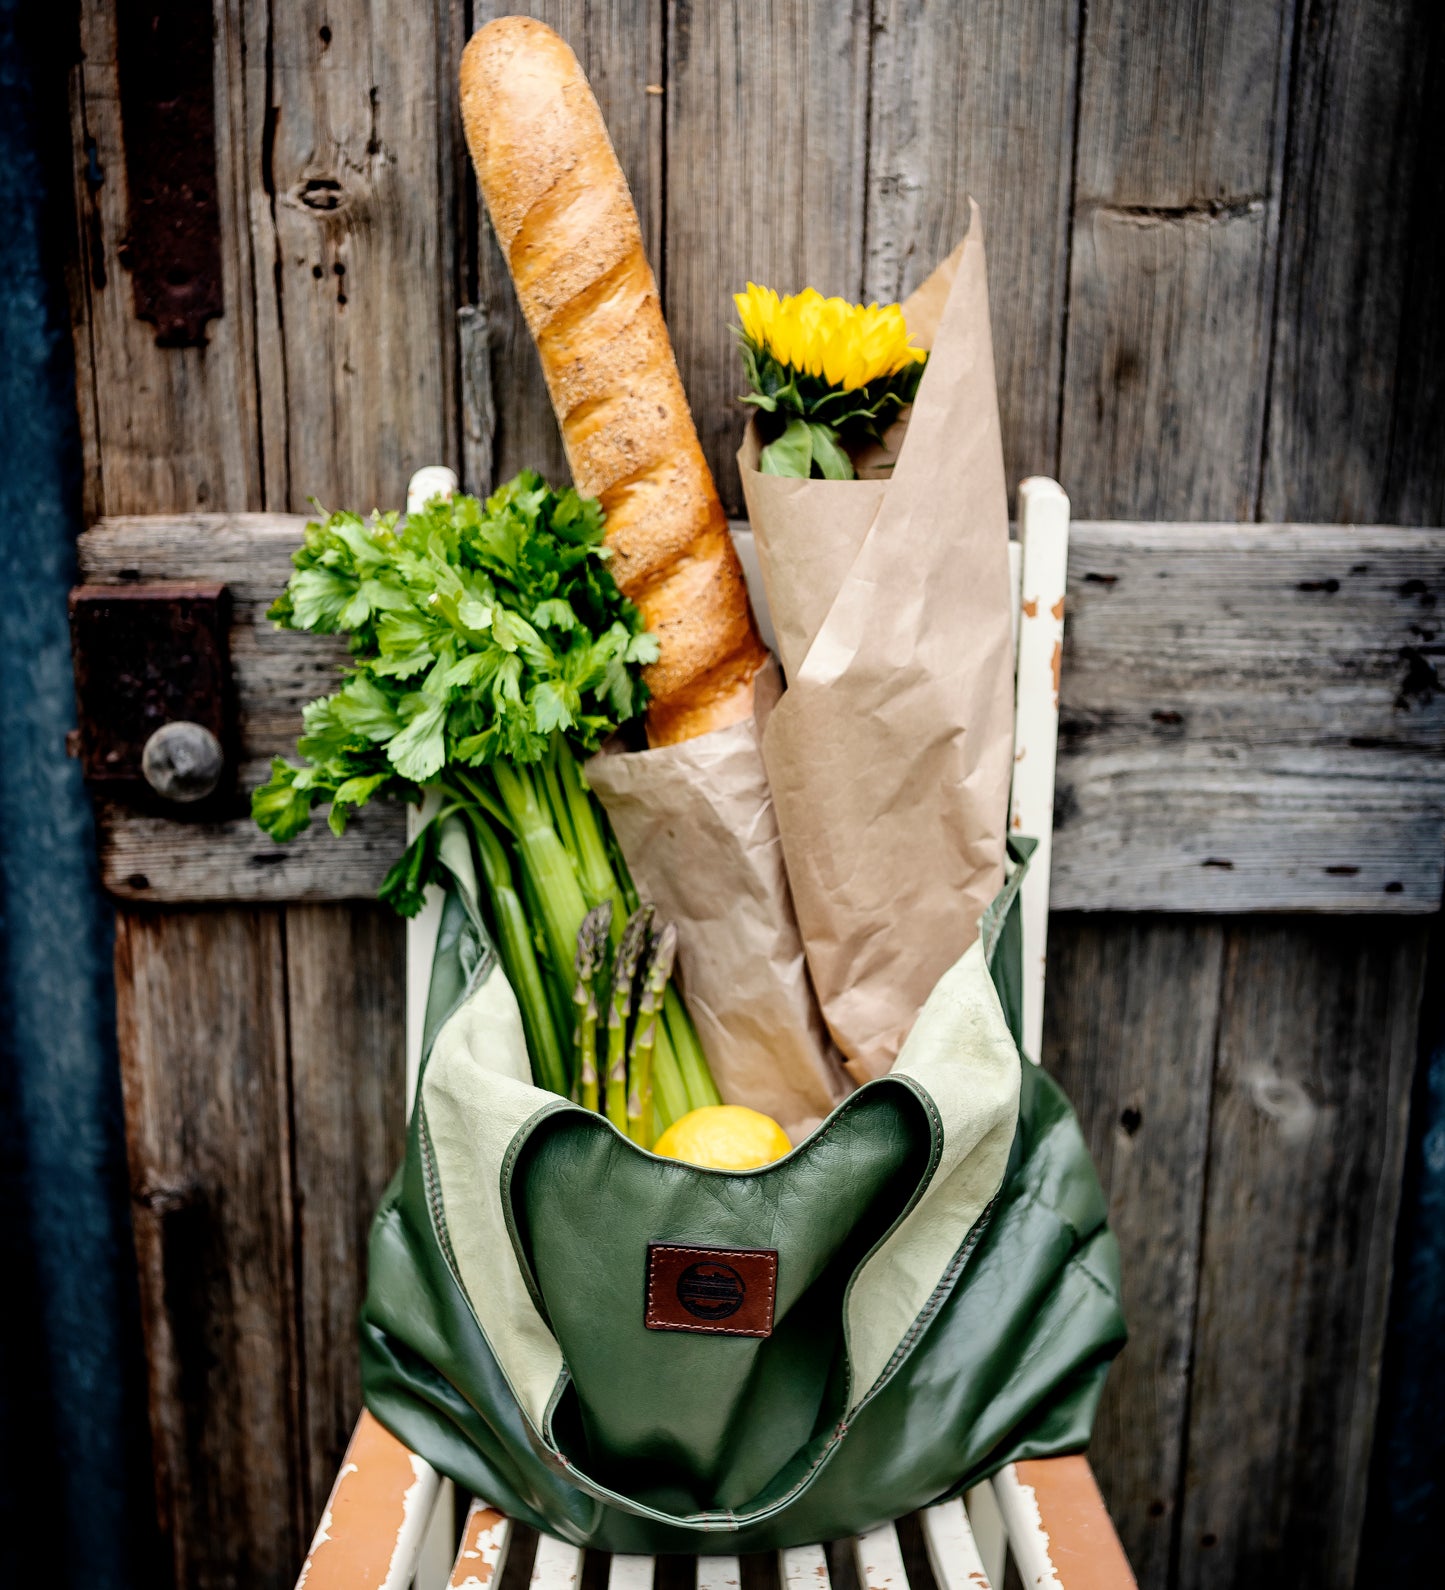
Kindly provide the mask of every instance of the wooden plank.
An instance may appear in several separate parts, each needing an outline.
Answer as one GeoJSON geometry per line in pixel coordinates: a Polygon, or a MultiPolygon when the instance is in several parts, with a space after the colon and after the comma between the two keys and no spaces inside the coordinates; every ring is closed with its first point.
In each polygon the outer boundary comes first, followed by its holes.
{"type": "Polygon", "coordinates": [[[1110,1223],[1120,1246],[1129,1343],[1110,1371],[1090,1453],[1131,1560],[1145,1585],[1164,1586],[1169,1579],[1183,1473],[1204,1190],[1207,1173],[1211,1082],[1218,1025],[1224,931],[1220,924],[1157,919],[1065,916],[1054,920],[1043,1064],[1066,1090],[1079,1116],[1108,1198],[1110,1223]]]}
{"type": "MultiPolygon", "coordinates": [[[[1442,533],[1361,527],[1078,524],[1072,525],[1052,892],[1055,909],[1429,911],[1438,907],[1445,854],[1445,702],[1430,614],[1445,597],[1445,537],[1442,533]]],[[[231,645],[240,707],[244,787],[260,781],[270,755],[292,752],[302,703],[332,687],[340,643],[274,630],[263,612],[284,581],[302,521],[282,515],[108,520],[81,539],[82,570],[88,582],[224,580],[236,606],[231,645]]],[[[123,896],[154,899],[370,897],[401,846],[401,813],[384,807],[363,814],[342,842],[319,827],[289,847],[274,846],[241,812],[228,822],[184,825],[107,805],[100,816],[106,885],[123,896]]]]}
{"type": "Polygon", "coordinates": [[[1003,1518],[991,1480],[985,1479],[964,1493],[966,1518],[975,1541],[986,1577],[992,1587],[1004,1586],[1007,1569],[1007,1536],[1003,1518]]]}
{"type": "Polygon", "coordinates": [[[445,19],[437,9],[342,0],[308,0],[283,7],[234,7],[244,33],[251,234],[257,265],[257,337],[268,506],[299,508],[310,498],[364,510],[395,503],[413,469],[445,458],[454,442],[446,405],[453,398],[455,354],[452,212],[441,198],[438,67],[445,19]]]}
{"type": "Polygon", "coordinates": [[[205,347],[158,348],[155,327],[137,318],[125,257],[129,211],[116,37],[116,8],[99,0],[85,0],[79,9],[79,45],[71,75],[71,125],[78,256],[71,263],[71,308],[77,369],[77,396],[85,455],[83,480],[86,515],[258,506],[261,493],[250,256],[243,212],[235,204],[242,133],[236,122],[240,42],[224,17],[218,18],[214,62],[217,86],[215,139],[220,207],[222,279],[225,313],[207,324],[205,347]]]}
{"type": "Polygon", "coordinates": [[[695,1582],[696,1590],[740,1590],[742,1582],[742,1568],[738,1557],[727,1555],[697,1556],[696,1561],[695,1582]]]}
{"type": "Polygon", "coordinates": [[[544,1534],[539,1535],[530,1583],[532,1590],[575,1590],[580,1580],[583,1553],[581,1548],[544,1534]]]}
{"type": "MultiPolygon", "coordinates": [[[[470,1504],[447,1590],[487,1590],[488,1586],[499,1585],[505,1570],[513,1533],[512,1521],[484,1502],[474,1499],[470,1504]]],[[[649,1586],[638,1586],[636,1590],[649,1590],[649,1586]]]]}
{"type": "MultiPolygon", "coordinates": [[[[85,583],[108,584],[151,583],[146,569],[213,569],[210,578],[227,586],[232,604],[231,658],[239,711],[240,748],[243,761],[264,759],[293,749],[302,705],[333,687],[337,666],[346,654],[343,640],[278,631],[265,614],[291,572],[291,554],[300,543],[306,519],[301,515],[239,514],[107,519],[80,538],[80,574],[85,583]]],[[[398,484],[392,500],[399,503],[404,486],[398,484]]]]}
{"type": "Polygon", "coordinates": [[[1089,7],[1081,63],[1066,358],[1058,474],[1081,516],[1252,518],[1258,489],[1274,273],[1274,249],[1284,117],[1280,114],[1294,7],[1279,0],[1181,0],[1178,4],[1143,7],[1121,0],[1097,0],[1089,7]]]}
{"type": "Polygon", "coordinates": [[[1036,844],[1020,896],[1023,939],[1022,1049],[1035,1062],[1041,1051],[1052,858],[1069,525],[1069,500],[1054,481],[1031,476],[1019,488],[1019,612],[1015,619],[1016,689],[1014,756],[1009,822],[1012,832],[1035,837],[1036,844]]]}
{"type": "MultiPolygon", "coordinates": [[[[487,490],[528,467],[557,484],[571,479],[532,338],[521,315],[505,264],[482,210],[476,247],[478,274],[475,306],[464,319],[463,477],[468,489],[487,490]]],[[[647,253],[655,271],[660,269],[663,172],[663,5],[654,0],[536,0],[480,0],[473,8],[476,29],[496,16],[521,14],[536,17],[555,29],[571,45],[593,88],[637,207],[647,253]]]]}
{"type": "Polygon", "coordinates": [[[929,1564],[939,1590],[990,1590],[990,1583],[961,1498],[923,1510],[919,1515],[929,1564]]]}
{"type": "Polygon", "coordinates": [[[1006,471],[1010,486],[1029,474],[1056,473],[1080,7],[1069,0],[1048,0],[1025,6],[1005,0],[962,6],[943,0],[887,0],[874,7],[870,100],[864,297],[884,302],[904,298],[957,243],[968,223],[968,195],[981,205],[991,283],[991,318],[1006,471]]]}
{"type": "Polygon", "coordinates": [[[336,841],[322,823],[288,846],[277,845],[254,827],[245,811],[250,791],[267,776],[271,756],[293,754],[303,704],[331,689],[346,651],[341,640],[279,631],[265,618],[266,610],[290,573],[290,554],[300,540],[304,519],[288,515],[240,514],[167,520],[146,518],[108,520],[82,537],[81,572],[87,583],[108,584],[146,580],[144,569],[206,567],[229,588],[232,604],[231,657],[238,709],[241,799],[234,817],[219,821],[181,824],[107,803],[100,807],[98,818],[103,868],[110,891],[123,898],[160,901],[370,898],[404,843],[404,812],[386,806],[363,814],[343,841],[336,841]]]}
{"type": "Polygon", "coordinates": [[[679,0],[669,8],[666,97],[668,174],[664,306],[703,448],[730,514],[743,511],[735,458],[744,422],[742,371],[730,325],[735,317],[730,295],[752,280],[786,293],[811,285],[825,293],[857,297],[862,291],[870,7],[864,0],[820,6],[801,0],[712,0],[706,5],[679,0]]]}
{"type": "Polygon", "coordinates": [[[890,1522],[853,1539],[853,1553],[860,1590],[910,1590],[897,1530],[890,1522]]]}
{"type": "Polygon", "coordinates": [[[1425,925],[1378,921],[1235,923],[1227,928],[1178,1582],[1181,1587],[1352,1586],[1367,1482],[1425,955],[1425,925]]]}
{"type": "MultiPolygon", "coordinates": [[[[778,1567],[782,1590],[830,1590],[826,1553],[821,1545],[806,1545],[782,1550],[778,1554],[778,1567]]],[[[609,1590],[619,1590],[614,1584],[609,1590]]]]}
{"type": "Polygon", "coordinates": [[[293,1264],[282,927],[277,911],[122,913],[116,940],[117,1010],[140,1284],[150,1378],[150,1406],[159,1517],[171,1551],[177,1584],[191,1589],[289,1584],[310,1525],[298,1483],[299,1368],[293,1264]]]}
{"type": "Polygon", "coordinates": [[[1084,1455],[1010,1463],[994,1478],[994,1486],[1008,1528],[1010,1551],[1022,1583],[1044,1590],[1135,1590],[1136,1582],[1084,1455]]]}
{"type": "Polygon", "coordinates": [[[1441,84],[1442,13],[1416,0],[1313,0],[1302,29],[1292,87],[1289,146],[1261,516],[1266,518],[1377,519],[1405,524],[1445,519],[1445,474],[1440,467],[1440,438],[1445,432],[1445,385],[1438,376],[1445,353],[1445,316],[1438,287],[1438,262],[1445,239],[1445,157],[1435,105],[1441,84]]]}
{"type": "Polygon", "coordinates": [[[362,1411],[296,1583],[295,1590],[354,1590],[363,1585],[369,1590],[407,1590],[437,1495],[440,1478],[431,1466],[411,1452],[367,1412],[362,1411]]]}
{"type": "MultiPolygon", "coordinates": [[[[616,1553],[611,1556],[608,1569],[607,1590],[652,1590],[656,1572],[656,1558],[651,1556],[616,1553]]],[[[809,1590],[818,1590],[817,1584],[809,1586],[809,1590]]]]}
{"type": "Polygon", "coordinates": [[[1437,532],[1314,526],[1092,525],[1072,526],[1053,878],[1054,907],[1232,911],[1280,909],[1434,911],[1441,897],[1444,706],[1433,612],[1445,595],[1445,539],[1437,532]]]}
{"type": "Polygon", "coordinates": [[[309,1480],[307,1518],[314,1516],[330,1485],[361,1399],[355,1323],[363,1299],[367,1234],[382,1192],[403,1153],[403,933],[400,921],[386,907],[297,906],[287,911],[285,928],[286,992],[290,1036],[297,1264],[305,1385],[304,1459],[309,1480]]]}
{"type": "Polygon", "coordinates": [[[1164,218],[1097,207],[1075,233],[1068,361],[1059,471],[1082,510],[1101,516],[1171,514],[1241,518],[1250,515],[1257,493],[1267,339],[1268,220],[1263,200],[1250,199],[1231,212],[1209,210],[1164,218]]]}

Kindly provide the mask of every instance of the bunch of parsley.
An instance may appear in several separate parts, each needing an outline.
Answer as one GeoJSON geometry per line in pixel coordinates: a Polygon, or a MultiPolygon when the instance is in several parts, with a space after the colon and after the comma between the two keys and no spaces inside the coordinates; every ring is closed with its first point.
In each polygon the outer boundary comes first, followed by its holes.
{"type": "MultiPolygon", "coordinates": [[[[466,823],[489,899],[492,926],[505,970],[519,1000],[537,1080],[557,1093],[571,1092],[577,1077],[572,1009],[577,935],[589,910],[609,901],[617,935],[638,903],[631,879],[578,760],[641,712],[648,697],[640,670],[657,657],[657,643],[608,571],[601,505],[571,489],[556,493],[527,471],[488,498],[437,499],[410,516],[335,514],[307,526],[291,578],[269,614],[283,628],[349,635],[351,658],[338,691],[305,707],[298,766],[279,758],[252,800],[252,815],[263,829],[284,842],[307,828],[316,805],[329,805],[329,826],[340,835],[353,811],[380,795],[421,803],[430,793],[438,810],[385,878],[380,894],[405,916],[420,910],[428,883],[443,881],[437,853],[440,823],[455,815],[466,823]]],[[[718,1098],[695,1033],[674,987],[668,985],[653,1059],[659,1113],[669,1119],[718,1098]]]]}

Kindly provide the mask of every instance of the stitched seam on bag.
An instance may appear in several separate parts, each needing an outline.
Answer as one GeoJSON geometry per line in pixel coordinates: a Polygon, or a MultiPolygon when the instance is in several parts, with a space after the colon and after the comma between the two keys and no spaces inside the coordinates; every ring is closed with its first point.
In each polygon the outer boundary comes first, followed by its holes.
{"type": "Polygon", "coordinates": [[[421,1057],[415,1093],[420,1097],[421,1081],[437,1041],[452,1019],[478,989],[494,966],[500,968],[500,960],[488,936],[484,934],[478,939],[480,951],[478,961],[465,981],[464,985],[438,1023],[430,1043],[426,1047],[421,1057]]]}
{"type": "MultiPolygon", "coordinates": [[[[766,1338],[772,1335],[777,1264],[776,1260],[769,1268],[766,1300],[769,1323],[767,1330],[731,1329],[719,1326],[675,1324],[656,1318],[654,1314],[654,1293],[655,1271],[649,1262],[645,1318],[645,1324],[656,1328],[712,1334],[766,1338]]],[[[719,1249],[707,1249],[691,1246],[664,1244],[652,1244],[649,1251],[683,1254],[699,1254],[726,1251],[719,1249]]],[[[753,1252],[767,1250],[739,1250],[753,1252]]]]}
{"type": "MultiPolygon", "coordinates": [[[[855,1375],[851,1336],[848,1327],[849,1309],[854,1286],[863,1270],[897,1234],[907,1219],[919,1205],[935,1178],[941,1161],[945,1137],[945,1127],[936,1102],[929,1091],[913,1078],[905,1074],[886,1078],[902,1084],[921,1105],[932,1124],[928,1163],[913,1193],[894,1221],[855,1268],[845,1289],[842,1303],[845,1350],[844,1413],[838,1437],[846,1430],[846,1422],[852,1410],[852,1395],[855,1375]]],[[[887,1366],[860,1401],[865,1403],[888,1370],[887,1366]]]]}
{"type": "MultiPolygon", "coordinates": [[[[435,1232],[454,1283],[471,1319],[496,1362],[530,1438],[535,1434],[534,1450],[540,1442],[540,1455],[551,1464],[565,1461],[550,1434],[551,1415],[570,1376],[564,1355],[560,1375],[551,1395],[540,1428],[520,1401],[510,1377],[478,1315],[460,1272],[446,1227],[437,1173],[432,1162],[430,1134],[422,1101],[418,1096],[415,1106],[419,1142],[425,1179],[428,1183],[428,1203],[435,1232]],[[431,1186],[436,1188],[436,1203],[431,1200],[431,1186]]],[[[531,1128],[566,1104],[558,1098],[556,1104],[545,1106],[521,1124],[517,1134],[524,1138],[531,1136],[531,1128]]]]}
{"type": "Polygon", "coordinates": [[[1013,904],[1019,893],[1027,867],[1027,862],[1019,862],[1014,876],[1007,880],[999,896],[1003,902],[994,917],[991,937],[984,942],[984,957],[987,964],[991,964],[1013,904]]]}
{"type": "MultiPolygon", "coordinates": [[[[1052,1203],[1046,1200],[1037,1189],[1025,1185],[1019,1195],[1019,1202],[1026,1202],[1050,1215],[1081,1245],[1092,1237],[1093,1232],[1082,1233],[1073,1221],[1052,1203]]],[[[1060,1118],[1051,1124],[1039,1138],[1031,1152],[1035,1156],[1048,1144],[1054,1135],[1066,1129],[1069,1123],[1068,1118],[1060,1118]]],[[[1095,1227],[1094,1231],[1107,1226],[1107,1218],[1095,1227]]]]}
{"type": "MultiPolygon", "coordinates": [[[[517,1132],[509,1143],[499,1170],[499,1192],[505,1225],[524,1284],[538,1313],[556,1340],[557,1336],[532,1262],[525,1252],[516,1221],[511,1179],[521,1153],[529,1145],[536,1130],[544,1121],[570,1108],[576,1108],[560,1097],[541,1107],[517,1132]]],[[[568,1372],[564,1353],[564,1375],[568,1372]]]]}
{"type": "Polygon", "coordinates": [[[418,1112],[418,1138],[422,1153],[423,1174],[434,1228],[453,1277],[465,1296],[465,1288],[462,1284],[458,1265],[446,1221],[426,1110],[419,1098],[415,1106],[418,1112]]]}
{"type": "Polygon", "coordinates": [[[1096,1274],[1081,1257],[1074,1255],[1068,1262],[1069,1267],[1082,1275],[1112,1302],[1118,1304],[1119,1296],[1103,1279],[1096,1274]]]}
{"type": "Polygon", "coordinates": [[[937,1284],[923,1308],[901,1340],[864,1400],[868,1400],[885,1379],[896,1369],[931,1321],[942,1301],[956,1282],[958,1275],[977,1246],[990,1220],[998,1199],[997,1193],[987,1204],[937,1284]]]}

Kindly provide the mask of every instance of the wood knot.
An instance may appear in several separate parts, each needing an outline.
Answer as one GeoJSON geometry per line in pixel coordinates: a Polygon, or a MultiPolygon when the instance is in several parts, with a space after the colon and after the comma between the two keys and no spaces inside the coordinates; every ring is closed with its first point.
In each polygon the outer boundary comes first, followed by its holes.
{"type": "Polygon", "coordinates": [[[151,1174],[142,1178],[132,1187],[133,1202],[141,1208],[163,1217],[195,1204],[201,1192],[196,1182],[184,1177],[169,1177],[151,1174]]]}
{"type": "Polygon", "coordinates": [[[350,199],[342,183],[334,177],[317,176],[303,179],[291,188],[287,196],[293,205],[315,212],[324,213],[333,213],[349,207],[350,199]]]}
{"type": "Polygon", "coordinates": [[[1280,1135],[1286,1143],[1295,1143],[1307,1140],[1311,1135],[1318,1108],[1306,1089],[1299,1081],[1262,1069],[1251,1072],[1245,1079],[1251,1100],[1259,1111],[1278,1126],[1280,1135]]]}

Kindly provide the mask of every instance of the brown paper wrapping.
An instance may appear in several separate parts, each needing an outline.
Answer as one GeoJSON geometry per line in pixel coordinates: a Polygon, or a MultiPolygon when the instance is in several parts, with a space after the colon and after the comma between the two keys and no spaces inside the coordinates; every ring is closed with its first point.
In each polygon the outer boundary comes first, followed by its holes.
{"type": "Polygon", "coordinates": [[[965,241],[904,306],[910,330],[931,353],[912,411],[887,439],[899,452],[890,478],[841,482],[787,479],[757,472],[757,438],[751,427],[738,461],[788,688],[766,721],[762,744],[797,919],[823,1014],[857,1081],[886,1073],[934,984],[975,938],[983,910],[1002,882],[1013,721],[1007,515],[981,223],[974,205],[965,241]]]}
{"type": "Polygon", "coordinates": [[[605,808],[640,891],[678,930],[682,990],[724,1101],[748,1105],[777,1119],[795,1143],[815,1127],[850,1088],[818,1012],[793,911],[761,749],[759,727],[779,690],[775,666],[759,675],[756,717],[693,740],[640,752],[605,751],[588,762],[585,773],[605,808]]]}

